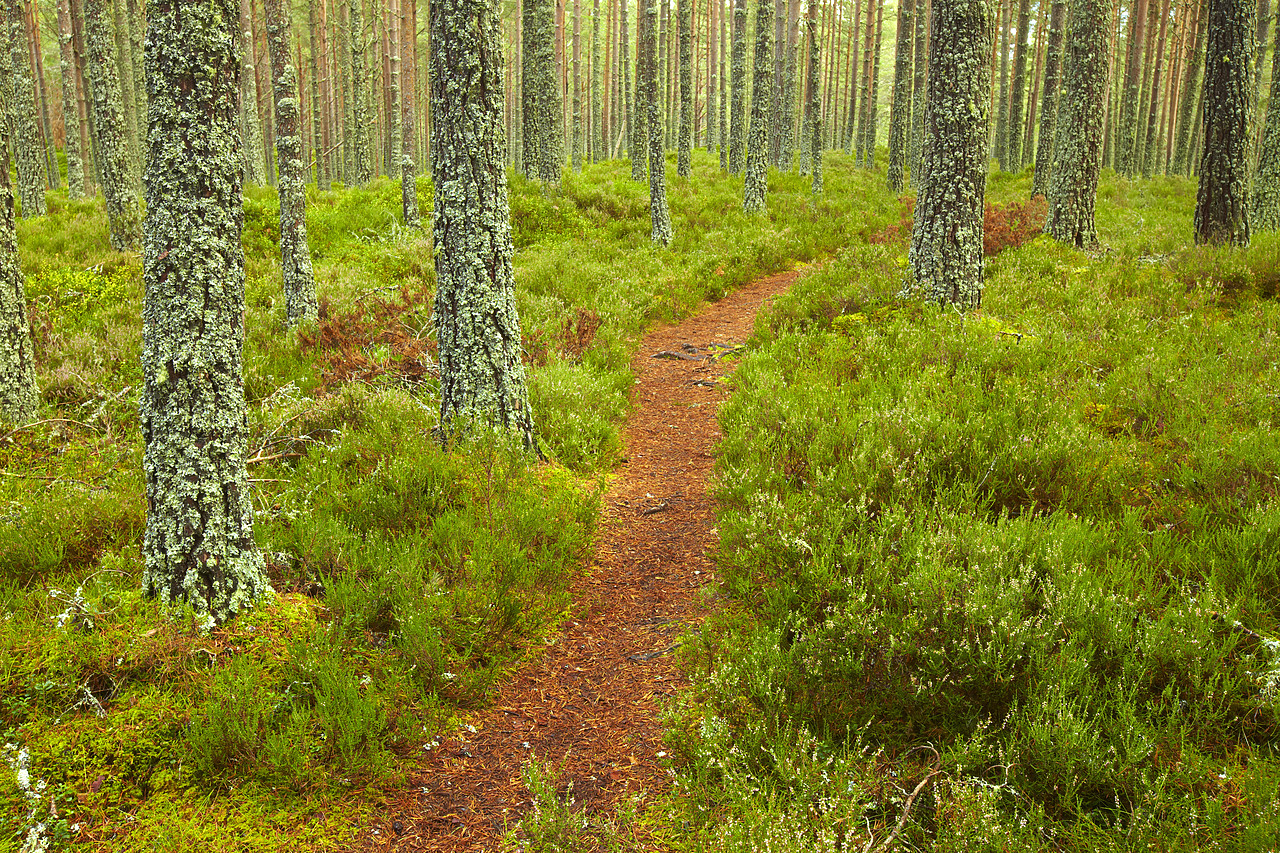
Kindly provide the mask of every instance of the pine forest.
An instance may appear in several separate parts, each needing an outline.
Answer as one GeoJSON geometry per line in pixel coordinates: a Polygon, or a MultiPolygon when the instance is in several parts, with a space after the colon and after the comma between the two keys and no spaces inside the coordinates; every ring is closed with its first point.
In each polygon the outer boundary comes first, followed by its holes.
{"type": "Polygon", "coordinates": [[[763,853],[1277,851],[1280,842],[1280,0],[4,0],[0,193],[0,851],[562,851],[763,853]]]}

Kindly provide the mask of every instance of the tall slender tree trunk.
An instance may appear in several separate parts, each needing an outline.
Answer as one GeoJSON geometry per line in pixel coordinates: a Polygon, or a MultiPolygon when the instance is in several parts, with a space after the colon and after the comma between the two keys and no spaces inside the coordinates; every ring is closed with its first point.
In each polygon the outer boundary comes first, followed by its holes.
{"type": "Polygon", "coordinates": [[[594,0],[592,19],[590,75],[590,140],[589,151],[592,162],[598,162],[606,158],[606,151],[604,119],[604,106],[602,90],[603,84],[603,70],[601,66],[600,31],[600,0],[594,0]]]}
{"type": "Polygon", "coordinates": [[[858,166],[868,166],[868,154],[866,147],[869,113],[872,108],[872,79],[874,72],[874,25],[877,5],[883,0],[865,0],[864,4],[867,13],[863,57],[863,69],[861,77],[861,86],[860,105],[857,128],[856,149],[857,155],[856,162],[858,166]]]}
{"type": "Polygon", "coordinates": [[[760,213],[766,209],[767,180],[772,99],[771,73],[774,6],[772,0],[758,0],[757,7],[754,70],[752,83],[751,120],[747,146],[743,210],[748,213],[760,213]]]}
{"type": "Polygon", "coordinates": [[[556,75],[555,34],[554,30],[555,12],[551,0],[524,0],[522,30],[522,111],[523,123],[522,140],[526,170],[532,178],[550,184],[559,184],[563,156],[563,138],[561,122],[560,84],[556,75]]]}
{"type": "Polygon", "coordinates": [[[722,171],[728,172],[729,124],[729,88],[728,74],[729,66],[727,55],[730,51],[729,32],[725,12],[725,0],[713,0],[719,8],[720,29],[719,76],[719,113],[718,117],[719,133],[719,146],[720,164],[722,171]]]}
{"type": "Polygon", "coordinates": [[[643,68],[638,72],[644,79],[644,94],[637,99],[647,110],[648,139],[647,144],[651,223],[651,240],[665,246],[670,244],[673,234],[665,187],[665,150],[663,110],[663,99],[659,77],[660,65],[655,37],[659,32],[659,13],[655,0],[645,0],[644,42],[639,52],[643,54],[643,68]]]}
{"type": "Polygon", "coordinates": [[[1103,114],[1097,107],[1105,96],[1109,55],[1108,27],[1112,0],[1074,0],[1067,37],[1062,102],[1060,106],[1054,160],[1048,186],[1049,209],[1044,231],[1058,241],[1082,248],[1091,248],[1098,243],[1094,215],[1103,141],[1103,114]]]}
{"type": "Polygon", "coordinates": [[[369,110],[370,101],[369,80],[366,58],[367,41],[363,16],[363,0],[349,0],[351,52],[350,56],[351,70],[353,129],[353,150],[352,163],[354,172],[352,180],[355,185],[364,186],[373,179],[372,153],[370,143],[371,121],[369,110]]]}
{"type": "Polygon", "coordinates": [[[691,174],[694,93],[693,88],[692,61],[692,33],[691,0],[678,0],[677,25],[679,32],[679,124],[677,143],[677,175],[688,179],[691,174]]]}
{"type": "Polygon", "coordinates": [[[83,169],[83,182],[86,196],[93,195],[96,191],[96,180],[97,160],[93,152],[94,138],[90,131],[93,114],[88,92],[88,72],[83,21],[84,17],[80,0],[70,0],[69,7],[71,34],[75,72],[78,123],[79,127],[79,147],[83,169]]]}
{"type": "Polygon", "coordinates": [[[889,140],[889,160],[887,170],[887,183],[892,192],[901,192],[904,186],[904,174],[906,166],[907,133],[911,109],[910,99],[912,82],[911,58],[912,16],[913,0],[899,0],[895,57],[893,100],[891,108],[889,140]]]}
{"type": "Polygon", "coordinates": [[[25,299],[24,278],[19,258],[15,218],[15,207],[10,180],[9,157],[6,145],[0,144],[0,254],[0,424],[21,426],[35,420],[38,412],[39,400],[34,362],[34,353],[25,299]]]}
{"type": "Polygon", "coordinates": [[[1008,124],[1009,88],[1009,49],[1011,37],[1011,10],[1013,0],[1000,0],[999,71],[999,95],[996,103],[995,156],[1001,171],[1008,171],[1008,124]]]}
{"type": "Polygon", "coordinates": [[[1058,114],[1058,90],[1062,62],[1063,42],[1067,5],[1066,0],[1053,0],[1049,29],[1042,99],[1040,129],[1036,153],[1035,168],[1031,192],[1032,196],[1047,193],[1058,114]]]}
{"type": "Polygon", "coordinates": [[[108,0],[84,0],[86,43],[90,73],[97,146],[97,158],[109,222],[111,245],[117,250],[137,249],[140,245],[142,237],[141,209],[129,169],[120,96],[120,84],[114,57],[114,42],[110,29],[108,0]]]}
{"type": "Polygon", "coordinates": [[[1276,45],[1272,53],[1271,78],[1269,96],[1258,161],[1250,204],[1251,225],[1255,230],[1272,231],[1280,230],[1280,65],[1275,54],[1280,53],[1280,15],[1275,15],[1276,45]]]}
{"type": "Polygon", "coordinates": [[[811,190],[815,195],[823,192],[822,152],[823,148],[823,126],[820,113],[821,104],[819,86],[820,45],[818,35],[818,0],[809,0],[808,14],[806,23],[808,42],[808,55],[806,81],[807,90],[806,107],[806,121],[810,129],[809,140],[810,144],[809,157],[812,176],[811,190]]]}
{"type": "Polygon", "coordinates": [[[125,122],[126,153],[132,180],[137,181],[141,175],[141,159],[139,153],[141,149],[134,74],[134,57],[129,32],[129,23],[126,0],[114,0],[112,4],[113,30],[115,45],[115,60],[117,64],[122,112],[125,122]]]}
{"type": "Polygon", "coordinates": [[[6,18],[10,60],[9,88],[7,94],[12,131],[9,141],[17,164],[18,186],[23,219],[46,215],[45,193],[47,181],[45,153],[38,126],[34,96],[34,84],[24,11],[20,0],[6,0],[6,18]]]}
{"type": "Polygon", "coordinates": [[[1156,6],[1161,7],[1159,32],[1156,49],[1152,57],[1153,68],[1147,115],[1145,125],[1145,139],[1143,149],[1142,176],[1149,179],[1155,171],[1158,150],[1159,122],[1159,108],[1161,103],[1162,79],[1169,12],[1169,4],[1167,0],[1162,4],[1160,0],[1156,0],[1156,6]]]}
{"type": "Polygon", "coordinates": [[[1124,94],[1121,107],[1116,148],[1116,169],[1128,175],[1136,174],[1138,166],[1136,159],[1137,149],[1137,126],[1139,110],[1146,20],[1148,16],[1148,0],[1134,0],[1133,6],[1124,94]]]}
{"type": "Polygon", "coordinates": [[[322,192],[328,192],[331,188],[331,177],[328,154],[330,140],[327,132],[328,126],[324,116],[328,98],[321,81],[327,77],[325,70],[325,52],[322,45],[323,29],[320,24],[319,17],[321,0],[308,0],[309,41],[312,58],[311,89],[313,106],[312,113],[312,135],[315,152],[317,189],[322,192]]]}
{"type": "Polygon", "coordinates": [[[242,224],[240,130],[236,100],[241,63],[235,46],[236,0],[189,3],[161,0],[150,6],[145,58],[150,112],[145,178],[147,209],[143,270],[146,289],[143,336],[141,420],[148,511],[144,544],[143,592],[171,603],[184,602],[219,624],[247,609],[270,588],[253,534],[253,514],[246,472],[248,426],[242,374],[244,261],[240,238],[242,224]]]}
{"type": "Polygon", "coordinates": [[[26,25],[30,33],[30,42],[36,86],[38,91],[39,110],[44,145],[43,150],[46,162],[47,187],[53,189],[61,189],[61,180],[51,116],[50,98],[43,65],[43,49],[34,0],[25,14],[26,25]]]}
{"type": "Polygon", "coordinates": [[[915,12],[914,57],[914,78],[913,83],[911,145],[908,161],[913,183],[917,183],[916,178],[922,154],[923,122],[926,100],[926,89],[928,30],[927,0],[916,0],[915,12]]]}
{"type": "Polygon", "coordinates": [[[733,15],[734,19],[732,49],[732,82],[730,120],[730,136],[728,170],[731,175],[741,174],[745,168],[746,154],[745,112],[746,104],[746,46],[747,10],[746,0],[733,0],[733,15]]]}
{"type": "Polygon", "coordinates": [[[242,152],[245,182],[261,185],[266,182],[262,159],[259,155],[262,150],[262,139],[255,80],[253,38],[250,7],[250,0],[239,0],[238,8],[239,14],[238,48],[244,68],[239,76],[242,137],[243,141],[242,152]]]}
{"type": "Polygon", "coordinates": [[[1027,66],[1029,47],[1029,32],[1031,20],[1031,9],[1030,0],[1019,0],[1017,28],[1017,39],[1015,47],[1014,68],[1009,105],[1007,167],[1011,171],[1019,169],[1022,161],[1023,126],[1024,107],[1027,85],[1027,66]]]}
{"type": "Polygon", "coordinates": [[[1196,244],[1248,246],[1250,240],[1248,205],[1248,158],[1250,129],[1251,65],[1256,27],[1256,0],[1208,0],[1209,18],[1203,130],[1204,148],[1200,163],[1198,195],[1194,219],[1196,244]]]}
{"type": "Polygon", "coordinates": [[[933,0],[932,6],[923,166],[918,188],[908,260],[911,279],[907,288],[922,294],[927,301],[967,308],[979,308],[982,294],[983,254],[983,214],[988,146],[989,63],[993,39],[993,11],[987,0],[933,0]]]}
{"type": "Polygon", "coordinates": [[[80,99],[73,46],[73,39],[68,0],[58,0],[57,9],[59,32],[60,62],[63,116],[68,182],[68,196],[71,201],[85,198],[84,167],[81,158],[80,136],[78,132],[79,118],[78,103],[80,99]]]}
{"type": "Polygon", "coordinates": [[[417,194],[415,91],[417,60],[416,15],[416,0],[400,0],[402,59],[400,71],[401,105],[401,135],[400,174],[402,193],[402,209],[404,222],[407,227],[416,228],[422,226],[417,194]]]}
{"type": "Polygon", "coordinates": [[[656,89],[650,93],[648,78],[649,66],[646,50],[656,49],[655,34],[650,32],[647,8],[638,4],[636,26],[637,31],[635,71],[635,88],[633,102],[631,143],[632,157],[632,178],[638,182],[646,181],[648,173],[650,97],[656,97],[656,89]]]}
{"type": "Polygon", "coordinates": [[[705,145],[708,153],[715,153],[717,137],[717,88],[719,80],[719,44],[717,40],[719,21],[723,13],[721,0],[709,0],[708,7],[709,22],[708,53],[707,123],[705,145]]]}

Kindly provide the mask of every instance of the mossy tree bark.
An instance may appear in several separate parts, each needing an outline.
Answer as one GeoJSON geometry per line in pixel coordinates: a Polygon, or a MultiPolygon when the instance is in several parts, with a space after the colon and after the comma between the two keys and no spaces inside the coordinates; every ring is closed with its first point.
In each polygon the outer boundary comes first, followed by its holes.
{"type": "Polygon", "coordinates": [[[624,36],[622,48],[627,99],[626,109],[629,123],[629,153],[632,167],[631,178],[638,182],[647,180],[648,148],[648,105],[644,98],[645,87],[644,76],[645,62],[643,52],[646,41],[646,17],[642,6],[638,6],[636,22],[636,50],[634,90],[631,85],[628,57],[631,46],[626,42],[627,21],[626,17],[627,1],[622,1],[622,31],[624,36]]]}
{"type": "Polygon", "coordinates": [[[955,304],[961,308],[979,308],[982,292],[983,256],[983,214],[988,144],[990,74],[988,62],[992,48],[993,31],[992,10],[987,0],[933,0],[932,6],[922,179],[918,183],[912,238],[908,257],[911,280],[908,287],[931,302],[955,304]]]}
{"type": "Polygon", "coordinates": [[[403,218],[406,226],[416,228],[422,226],[416,190],[416,144],[415,85],[417,61],[416,56],[416,0],[401,0],[402,61],[401,71],[401,152],[400,167],[403,218]]]}
{"type": "Polygon", "coordinates": [[[1196,35],[1186,67],[1180,94],[1174,158],[1171,170],[1173,174],[1188,174],[1191,161],[1192,140],[1201,83],[1201,73],[1205,56],[1204,47],[1207,32],[1208,16],[1204,1],[1196,4],[1197,14],[1196,35]]]}
{"type": "Polygon", "coordinates": [[[563,159],[563,136],[561,114],[560,84],[557,78],[555,52],[556,41],[554,8],[550,0],[524,0],[522,40],[522,139],[525,169],[530,178],[550,184],[559,184],[563,159]]]}
{"type": "Polygon", "coordinates": [[[1250,240],[1249,219],[1247,213],[1251,70],[1256,24],[1256,3],[1252,0],[1208,0],[1209,15],[1203,127],[1204,145],[1199,168],[1199,184],[1194,220],[1196,244],[1225,244],[1247,246],[1250,240]]]}
{"type": "Polygon", "coordinates": [[[1049,208],[1044,231],[1058,241],[1082,248],[1092,248],[1098,241],[1095,224],[1095,208],[1103,140],[1103,113],[1099,106],[1105,98],[1110,49],[1108,26],[1112,10],[1111,0],[1074,0],[1066,45],[1063,92],[1059,112],[1054,161],[1051,169],[1047,196],[1049,208]]]}
{"type": "Polygon", "coordinates": [[[25,301],[24,279],[18,253],[13,192],[10,185],[9,158],[4,146],[0,144],[4,162],[0,171],[0,424],[24,425],[35,419],[39,402],[34,363],[34,354],[25,301]]]}
{"type": "Polygon", "coordinates": [[[747,143],[743,209],[748,213],[760,213],[766,209],[767,178],[769,162],[769,146],[771,119],[773,114],[772,80],[774,0],[758,0],[756,23],[754,65],[752,87],[750,128],[747,143]]]}
{"type": "Polygon", "coordinates": [[[350,54],[352,91],[352,183],[362,187],[373,180],[373,161],[370,140],[371,122],[369,104],[369,77],[366,59],[367,37],[364,30],[363,0],[349,0],[349,13],[351,50],[350,54]]]}
{"type": "Polygon", "coordinates": [[[677,141],[677,174],[681,177],[688,178],[691,174],[693,107],[692,46],[691,18],[692,12],[690,0],[678,0],[677,14],[679,35],[679,127],[677,141]]]}
{"type": "Polygon", "coordinates": [[[46,215],[45,187],[47,182],[46,159],[37,122],[31,55],[23,6],[20,0],[5,0],[6,28],[10,59],[9,89],[7,93],[11,130],[9,141],[17,166],[18,189],[23,219],[46,215]]]}
{"type": "Polygon", "coordinates": [[[572,77],[570,89],[571,111],[571,163],[575,172],[581,172],[583,160],[583,152],[584,144],[582,103],[583,83],[581,53],[581,0],[573,0],[572,45],[572,77]]]}
{"type": "Polygon", "coordinates": [[[1030,0],[1019,0],[1013,79],[1011,84],[1008,126],[1008,170],[1017,171],[1021,168],[1023,157],[1023,138],[1024,108],[1027,86],[1027,67],[1030,44],[1029,37],[1031,18],[1031,7],[1030,0]]]}
{"type": "Polygon", "coordinates": [[[1257,169],[1254,178],[1253,192],[1250,202],[1251,225],[1254,229],[1271,231],[1280,230],[1280,65],[1275,56],[1280,50],[1280,13],[1275,17],[1276,47],[1272,55],[1271,82],[1257,169]]]}
{"type": "Polygon", "coordinates": [[[809,0],[808,14],[806,23],[809,49],[806,80],[807,93],[806,106],[806,121],[809,127],[809,158],[812,171],[812,180],[811,189],[814,194],[819,194],[823,191],[822,158],[824,129],[821,117],[820,78],[820,41],[818,37],[818,17],[819,13],[817,0],[809,0]]]}
{"type": "Polygon", "coordinates": [[[731,90],[728,170],[733,176],[742,173],[746,160],[745,110],[746,106],[746,39],[748,10],[746,0],[733,0],[733,30],[731,50],[731,69],[732,77],[731,90]]]}
{"type": "Polygon", "coordinates": [[[895,57],[893,100],[891,107],[887,175],[888,186],[894,193],[903,190],[906,161],[907,136],[911,110],[912,68],[912,14],[913,0],[899,0],[895,57]]]}
{"type": "Polygon", "coordinates": [[[114,41],[111,33],[109,0],[84,0],[85,32],[97,144],[96,161],[106,202],[112,247],[120,251],[139,248],[142,238],[142,220],[140,207],[129,167],[123,130],[125,126],[121,105],[120,83],[114,58],[114,41]]]}
{"type": "Polygon", "coordinates": [[[715,0],[718,7],[719,27],[719,60],[718,75],[719,79],[718,104],[718,133],[720,166],[723,172],[728,172],[729,113],[730,88],[728,76],[730,69],[728,58],[730,43],[728,24],[725,13],[725,0],[715,0]]]}
{"type": "Polygon", "coordinates": [[[437,285],[435,308],[441,375],[441,422],[446,436],[477,423],[489,423],[519,435],[528,449],[537,448],[526,386],[519,321],[516,313],[502,114],[502,62],[498,9],[488,0],[435,0],[430,5],[430,64],[434,195],[434,232],[437,285]]]}
{"type": "Polygon", "coordinates": [[[708,31],[708,55],[707,120],[705,145],[708,153],[714,153],[716,149],[718,108],[717,100],[719,45],[716,37],[718,33],[719,19],[723,12],[723,0],[710,0],[708,8],[710,19],[708,31]]]}
{"type": "Polygon", "coordinates": [[[659,29],[659,14],[656,0],[646,0],[644,11],[645,23],[643,31],[645,37],[639,49],[640,54],[638,74],[643,82],[643,91],[638,98],[639,104],[647,111],[648,139],[647,148],[651,222],[651,240],[665,246],[670,244],[673,234],[665,186],[665,139],[663,115],[664,106],[659,77],[660,66],[655,36],[659,29]]]}
{"type": "Polygon", "coordinates": [[[332,180],[327,153],[330,143],[326,132],[327,126],[323,119],[325,110],[322,105],[327,102],[327,92],[322,94],[321,79],[324,75],[324,52],[319,45],[322,31],[319,21],[319,0],[308,0],[308,27],[309,41],[312,58],[311,72],[312,124],[312,138],[315,152],[317,189],[323,192],[330,191],[332,180]]]}
{"type": "Polygon", "coordinates": [[[600,29],[600,0],[593,0],[590,75],[590,135],[589,154],[592,162],[599,162],[606,159],[606,138],[603,117],[603,68],[601,64],[600,29]]]}
{"type": "Polygon", "coordinates": [[[79,115],[78,105],[79,101],[78,82],[73,47],[73,34],[68,0],[58,0],[57,8],[63,114],[64,118],[65,148],[68,177],[68,198],[72,200],[82,199],[85,195],[84,166],[81,156],[80,137],[71,124],[78,123],[79,115]]]}
{"type": "Polygon", "coordinates": [[[255,78],[253,36],[250,5],[251,0],[239,0],[239,15],[238,46],[242,65],[240,77],[240,96],[242,139],[242,156],[245,182],[263,185],[266,181],[263,159],[258,154],[263,150],[262,127],[259,115],[255,78]]]}
{"type": "Polygon", "coordinates": [[[1000,171],[1008,171],[1008,116],[1009,94],[1009,49],[1011,37],[1011,10],[1013,0],[1000,0],[998,97],[996,102],[995,153],[1000,171]]]}
{"type": "Polygon", "coordinates": [[[914,57],[914,74],[912,98],[912,116],[908,162],[912,182],[918,184],[917,177],[922,150],[923,122],[926,97],[927,49],[928,45],[927,14],[927,0],[916,0],[915,10],[914,57]]]}
{"type": "Polygon", "coordinates": [[[148,148],[144,178],[147,206],[143,260],[145,285],[141,417],[148,510],[144,545],[143,592],[171,603],[184,602],[221,624],[249,607],[270,588],[253,535],[253,516],[245,465],[248,425],[242,375],[244,292],[241,185],[243,169],[236,93],[242,66],[235,36],[237,0],[158,0],[149,6],[145,58],[148,86],[148,148]]]}
{"type": "Polygon", "coordinates": [[[780,171],[787,171],[791,169],[797,146],[796,133],[796,113],[799,53],[800,49],[800,0],[791,0],[788,4],[788,17],[784,72],[782,82],[782,108],[778,118],[782,145],[777,165],[780,171]]]}
{"type": "Polygon", "coordinates": [[[264,0],[264,12],[272,71],[278,168],[278,183],[281,263],[287,322],[290,326],[316,317],[318,310],[315,284],[306,230],[306,167],[303,161],[297,72],[291,57],[291,13],[287,0],[264,0]]]}
{"type": "Polygon", "coordinates": [[[1031,191],[1032,196],[1047,193],[1053,155],[1059,104],[1059,82],[1061,74],[1064,32],[1067,6],[1066,0],[1053,0],[1048,36],[1045,74],[1042,92],[1040,130],[1037,146],[1033,181],[1031,191]]]}

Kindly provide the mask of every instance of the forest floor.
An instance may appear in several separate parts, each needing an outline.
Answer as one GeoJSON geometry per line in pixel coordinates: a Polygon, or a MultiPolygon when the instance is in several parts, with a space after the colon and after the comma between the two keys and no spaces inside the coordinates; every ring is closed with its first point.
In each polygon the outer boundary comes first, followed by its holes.
{"type": "Polygon", "coordinates": [[[602,499],[602,518],[593,560],[573,584],[573,608],[551,645],[503,682],[490,705],[428,751],[401,794],[388,798],[383,823],[364,833],[364,850],[495,850],[534,802],[521,773],[529,762],[543,764],[560,800],[604,823],[635,798],[651,798],[668,786],[659,716],[663,702],[682,685],[682,675],[670,656],[683,632],[696,629],[714,578],[715,514],[708,487],[719,430],[716,411],[725,397],[734,354],[751,333],[756,313],[767,300],[788,288],[800,273],[791,271],[755,280],[679,324],[655,328],[645,336],[631,363],[637,377],[625,433],[625,454],[602,499]]]}

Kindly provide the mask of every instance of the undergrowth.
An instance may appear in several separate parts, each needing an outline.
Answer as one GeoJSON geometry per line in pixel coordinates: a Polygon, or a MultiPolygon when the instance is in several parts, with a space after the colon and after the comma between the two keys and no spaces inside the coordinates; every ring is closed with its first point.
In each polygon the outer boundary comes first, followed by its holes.
{"type": "MultiPolygon", "coordinates": [[[[679,767],[673,808],[692,826],[684,847],[713,850],[846,850],[898,845],[930,850],[1273,850],[1280,841],[1280,558],[1280,408],[1277,404],[1280,240],[1261,234],[1249,250],[1190,248],[1191,183],[1174,178],[1132,185],[1107,173],[1098,215],[1105,251],[1088,255],[1039,238],[989,258],[982,311],[965,314],[898,299],[905,255],[901,243],[849,247],[824,269],[806,277],[759,318],[752,351],[734,375],[717,472],[724,608],[683,649],[695,688],[671,714],[669,740],[679,767]]],[[[1025,198],[1026,175],[992,181],[995,200],[1025,198]]]]}

